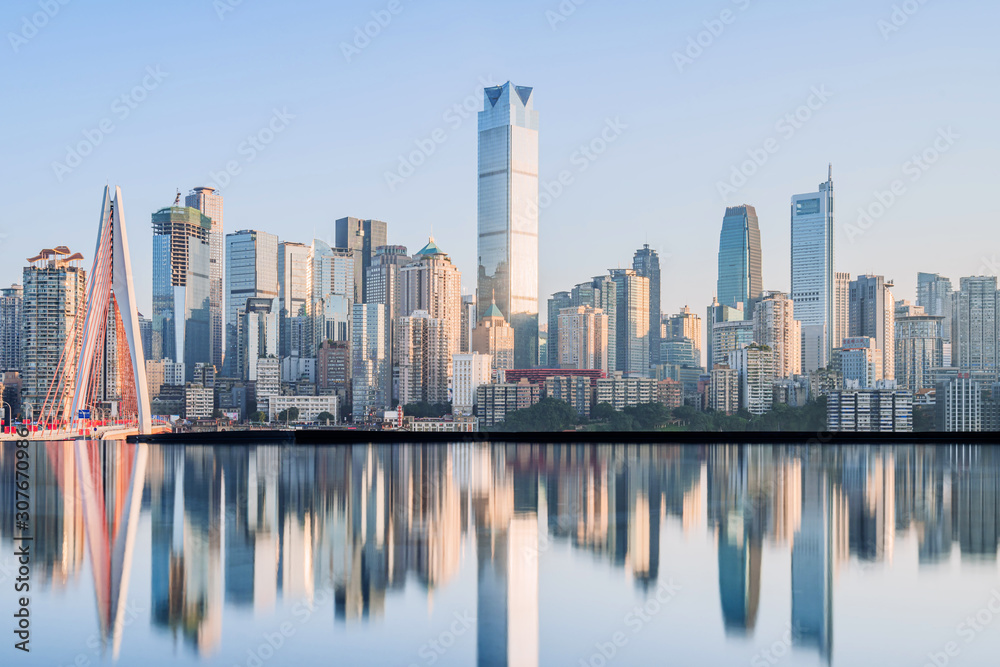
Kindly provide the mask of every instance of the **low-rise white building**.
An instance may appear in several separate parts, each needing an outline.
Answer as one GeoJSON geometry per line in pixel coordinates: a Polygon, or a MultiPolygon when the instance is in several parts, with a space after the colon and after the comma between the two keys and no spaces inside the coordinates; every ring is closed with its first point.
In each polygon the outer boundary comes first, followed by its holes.
{"type": "Polygon", "coordinates": [[[479,386],[490,383],[492,374],[492,357],[488,354],[473,353],[469,354],[453,354],[453,413],[457,415],[471,415],[475,404],[476,392],[479,386]]]}
{"type": "Polygon", "coordinates": [[[318,421],[318,416],[325,411],[334,416],[335,421],[339,421],[339,400],[337,396],[271,396],[269,401],[268,416],[269,421],[275,421],[280,413],[294,407],[299,410],[298,418],[293,421],[302,422],[311,422],[318,421]]]}

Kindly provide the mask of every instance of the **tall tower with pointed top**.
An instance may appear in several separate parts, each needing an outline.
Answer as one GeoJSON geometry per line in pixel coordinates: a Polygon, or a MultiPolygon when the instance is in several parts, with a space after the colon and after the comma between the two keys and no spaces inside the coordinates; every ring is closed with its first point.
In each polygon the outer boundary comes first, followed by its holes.
{"type": "Polygon", "coordinates": [[[538,221],[539,207],[538,184],[538,113],[533,107],[533,89],[508,83],[484,89],[484,109],[478,116],[478,258],[477,301],[481,319],[493,302],[515,331],[515,365],[521,369],[538,366],[538,221]]]}

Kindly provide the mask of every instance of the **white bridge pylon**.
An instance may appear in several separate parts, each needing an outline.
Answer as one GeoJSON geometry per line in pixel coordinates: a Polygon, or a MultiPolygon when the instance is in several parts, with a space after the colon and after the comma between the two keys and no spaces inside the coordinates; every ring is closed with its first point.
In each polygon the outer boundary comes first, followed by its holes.
{"type": "Polygon", "coordinates": [[[87,304],[83,337],[77,369],[77,377],[70,419],[76,419],[80,410],[89,409],[96,397],[92,395],[95,360],[105,344],[105,331],[112,295],[117,305],[131,363],[131,377],[121,379],[133,382],[139,434],[151,434],[151,410],[146,379],[144,353],[139,336],[139,324],[121,192],[119,187],[105,189],[93,268],[87,280],[87,304]]]}

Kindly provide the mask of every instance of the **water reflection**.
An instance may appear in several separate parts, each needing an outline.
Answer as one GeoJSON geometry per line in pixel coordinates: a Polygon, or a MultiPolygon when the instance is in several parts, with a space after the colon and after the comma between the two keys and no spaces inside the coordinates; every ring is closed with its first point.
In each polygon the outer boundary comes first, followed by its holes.
{"type": "MultiPolygon", "coordinates": [[[[173,447],[48,443],[33,450],[37,582],[54,591],[78,586],[86,569],[92,582],[96,624],[107,656],[117,657],[122,639],[134,550],[149,549],[149,623],[157,634],[188,646],[199,660],[213,657],[225,643],[224,619],[241,610],[260,618],[275,614],[283,600],[332,603],[334,621],[345,630],[382,621],[393,596],[402,597],[408,580],[419,581],[430,614],[437,592],[449,588],[464,567],[475,568],[475,657],[477,665],[538,665],[547,638],[540,635],[540,564],[564,547],[604,562],[645,596],[660,584],[665,549],[664,524],[676,521],[688,540],[704,529],[713,541],[722,629],[729,640],[754,637],[760,613],[767,553],[784,550],[790,557],[790,619],[792,643],[828,663],[833,661],[838,581],[845,567],[892,567],[897,539],[916,537],[919,567],[945,562],[956,549],[963,560],[996,561],[1000,523],[1000,468],[991,448],[950,446],[815,448],[776,446],[659,447],[502,445],[305,447],[173,447]],[[140,504],[149,521],[148,544],[136,545],[140,504]]],[[[14,523],[13,447],[0,449],[0,532],[14,523]]],[[[10,534],[0,533],[6,554],[10,534]]]]}

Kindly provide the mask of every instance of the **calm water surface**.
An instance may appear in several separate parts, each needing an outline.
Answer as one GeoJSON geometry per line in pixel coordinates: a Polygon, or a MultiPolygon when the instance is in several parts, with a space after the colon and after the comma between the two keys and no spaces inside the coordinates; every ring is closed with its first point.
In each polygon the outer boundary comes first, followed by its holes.
{"type": "Polygon", "coordinates": [[[13,651],[14,449],[0,444],[0,619],[0,665],[390,665],[569,666],[664,665],[1000,665],[1000,451],[988,447],[586,446],[503,445],[303,447],[170,447],[48,442],[32,447],[32,653],[13,651]]]}

